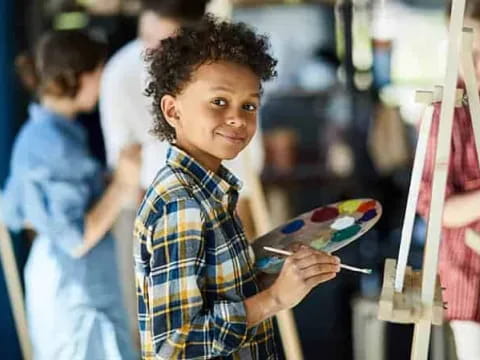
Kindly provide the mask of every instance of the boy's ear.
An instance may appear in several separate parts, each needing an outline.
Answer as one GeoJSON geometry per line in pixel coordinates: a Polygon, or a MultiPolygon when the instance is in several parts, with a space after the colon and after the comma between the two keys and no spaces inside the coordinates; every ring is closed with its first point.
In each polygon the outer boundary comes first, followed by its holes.
{"type": "Polygon", "coordinates": [[[176,128],[178,124],[179,116],[178,118],[178,113],[176,107],[176,101],[175,97],[172,96],[167,94],[162,97],[161,102],[161,110],[163,114],[165,119],[170,126],[174,128],[176,128]]]}

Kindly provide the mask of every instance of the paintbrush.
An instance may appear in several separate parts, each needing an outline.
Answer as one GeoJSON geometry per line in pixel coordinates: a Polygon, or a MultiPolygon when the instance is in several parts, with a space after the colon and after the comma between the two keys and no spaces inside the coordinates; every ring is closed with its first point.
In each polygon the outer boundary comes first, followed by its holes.
{"type": "MultiPolygon", "coordinates": [[[[366,274],[371,274],[373,270],[369,269],[364,269],[351,266],[343,264],[340,264],[340,267],[344,269],[356,272],[358,272],[366,274]]],[[[294,255],[293,254],[293,252],[288,251],[271,247],[267,246],[263,246],[264,250],[281,255],[288,256],[294,255]]]]}

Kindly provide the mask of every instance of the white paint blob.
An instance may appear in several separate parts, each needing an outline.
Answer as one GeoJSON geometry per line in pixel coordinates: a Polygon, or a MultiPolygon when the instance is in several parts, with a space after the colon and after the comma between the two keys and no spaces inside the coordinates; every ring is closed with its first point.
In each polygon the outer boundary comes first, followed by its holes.
{"type": "Polygon", "coordinates": [[[355,219],[353,217],[349,216],[343,216],[345,217],[340,217],[335,220],[334,222],[330,227],[335,230],[339,231],[351,226],[355,223],[355,219]]]}

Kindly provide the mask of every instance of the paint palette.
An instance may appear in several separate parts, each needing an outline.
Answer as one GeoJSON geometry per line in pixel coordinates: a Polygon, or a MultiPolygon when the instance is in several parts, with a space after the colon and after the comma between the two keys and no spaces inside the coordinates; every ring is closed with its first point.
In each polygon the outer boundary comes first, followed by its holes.
{"type": "Polygon", "coordinates": [[[377,223],[382,213],[382,208],[380,203],[372,199],[354,199],[340,202],[312,210],[297,217],[287,223],[260,237],[254,242],[253,247],[256,258],[256,265],[259,270],[273,275],[280,271],[284,261],[283,256],[273,255],[262,248],[266,246],[287,250],[295,243],[302,243],[322,251],[330,253],[346,246],[363,235],[377,223]]]}

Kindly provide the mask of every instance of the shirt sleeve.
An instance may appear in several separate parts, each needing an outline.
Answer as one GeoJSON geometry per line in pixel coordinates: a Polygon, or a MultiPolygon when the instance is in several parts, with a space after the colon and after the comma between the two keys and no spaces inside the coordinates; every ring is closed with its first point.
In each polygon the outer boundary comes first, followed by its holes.
{"type": "Polygon", "coordinates": [[[108,166],[112,169],[116,167],[121,149],[132,142],[132,136],[128,121],[129,117],[135,116],[135,112],[132,108],[131,100],[128,93],[128,82],[126,78],[123,82],[123,74],[117,74],[115,67],[110,69],[107,67],[102,78],[99,104],[101,125],[104,136],[107,161],[108,166]]]}
{"type": "MultiPolygon", "coordinates": [[[[435,107],[432,117],[432,123],[427,146],[427,150],[421,183],[417,208],[418,213],[424,218],[427,219],[429,214],[433,181],[433,174],[435,166],[435,161],[437,141],[438,136],[440,112],[441,107],[438,103],[435,107]]],[[[455,192],[454,180],[453,173],[454,175],[452,159],[462,154],[456,152],[452,141],[451,146],[451,150],[445,196],[447,198],[455,192]]],[[[452,138],[456,135],[454,134],[459,131],[455,113],[453,121],[452,138]]]]}
{"type": "Polygon", "coordinates": [[[229,355],[238,350],[250,336],[252,329],[248,330],[244,303],[226,300],[207,302],[204,296],[207,287],[205,274],[207,258],[215,257],[206,253],[203,232],[204,218],[195,200],[184,199],[171,202],[164,207],[162,215],[155,225],[149,230],[150,234],[142,245],[141,254],[150,256],[150,260],[142,263],[149,263],[148,272],[145,277],[145,283],[142,305],[149,315],[149,319],[146,324],[150,327],[152,339],[152,349],[156,356],[162,359],[180,358],[185,359],[207,359],[229,355]]]}
{"type": "Polygon", "coordinates": [[[48,236],[55,244],[67,254],[72,255],[75,249],[83,243],[84,227],[84,217],[96,196],[95,191],[96,180],[102,175],[100,169],[96,163],[88,159],[76,158],[66,158],[64,159],[52,160],[50,165],[44,164],[29,170],[21,181],[23,188],[22,193],[24,197],[23,201],[26,205],[22,207],[24,212],[25,225],[30,226],[39,234],[48,236]],[[68,165],[69,161],[75,164],[75,172],[72,171],[72,167],[68,165]]]}

